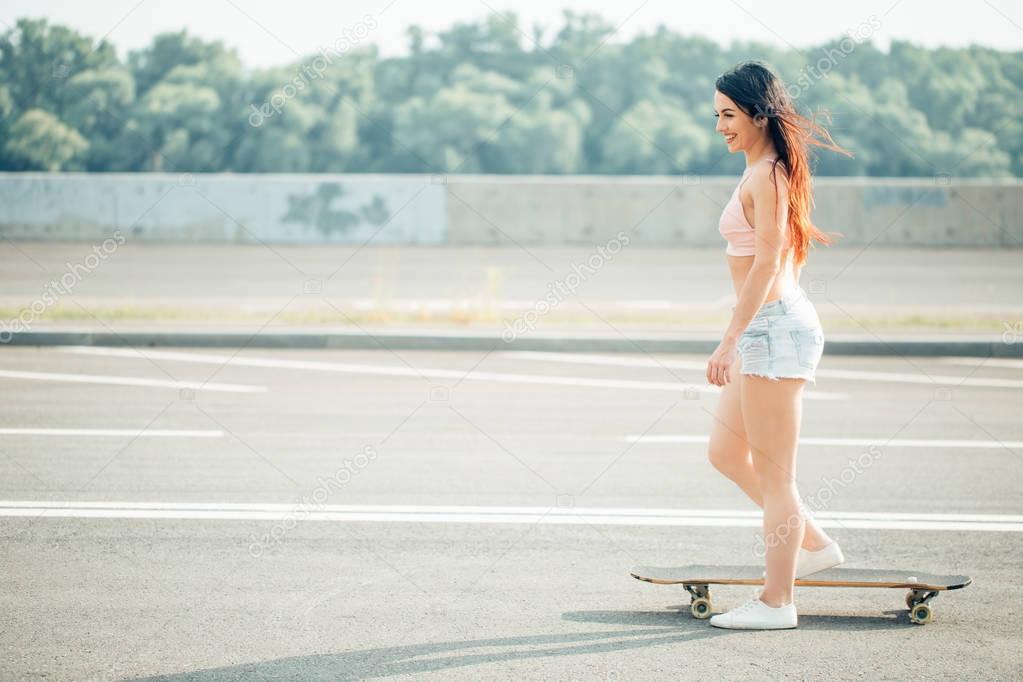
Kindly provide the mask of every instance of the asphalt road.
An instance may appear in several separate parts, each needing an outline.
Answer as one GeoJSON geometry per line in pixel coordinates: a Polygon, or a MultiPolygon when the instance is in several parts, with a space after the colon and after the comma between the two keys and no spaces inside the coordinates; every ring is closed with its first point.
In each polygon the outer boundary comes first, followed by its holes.
{"type": "MultiPolygon", "coordinates": [[[[708,464],[704,450],[719,392],[703,380],[703,357],[235,350],[211,352],[9,347],[0,351],[3,410],[0,419],[0,535],[3,539],[0,679],[375,679],[415,675],[424,679],[894,679],[1018,679],[1023,668],[1014,604],[1019,603],[1023,520],[1023,426],[1018,417],[1023,363],[1011,360],[825,357],[804,404],[798,479],[803,496],[844,549],[848,566],[969,574],[975,584],[936,598],[932,624],[910,624],[900,590],[796,588],[799,629],[779,632],[726,632],[689,617],[682,588],[637,582],[627,572],[636,564],[756,563],[758,508],[708,464]]],[[[753,587],[715,587],[715,612],[747,599],[753,587]]]]}

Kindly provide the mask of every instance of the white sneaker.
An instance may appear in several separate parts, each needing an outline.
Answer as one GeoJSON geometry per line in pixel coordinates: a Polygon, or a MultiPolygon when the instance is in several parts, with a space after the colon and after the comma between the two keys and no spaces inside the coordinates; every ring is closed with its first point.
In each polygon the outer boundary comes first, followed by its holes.
{"type": "Polygon", "coordinates": [[[801,547],[797,560],[796,578],[801,578],[842,564],[845,558],[837,542],[833,541],[830,544],[816,551],[809,551],[801,547]]]}
{"type": "Polygon", "coordinates": [[[757,590],[754,597],[740,606],[727,612],[713,616],[710,620],[710,625],[721,628],[730,629],[763,630],[789,629],[796,628],[798,619],[794,601],[780,607],[772,607],[761,601],[757,590]]]}
{"type": "MultiPolygon", "coordinates": [[[[845,558],[837,542],[833,542],[817,551],[811,551],[801,547],[798,552],[795,578],[801,578],[839,565],[844,563],[845,558]]],[[[766,578],[766,569],[761,576],[766,578]]]]}

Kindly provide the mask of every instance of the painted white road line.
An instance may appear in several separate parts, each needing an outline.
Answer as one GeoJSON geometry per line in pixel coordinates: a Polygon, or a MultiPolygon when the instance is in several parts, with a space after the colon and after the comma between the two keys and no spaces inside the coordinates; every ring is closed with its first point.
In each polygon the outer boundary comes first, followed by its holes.
{"type": "MultiPolygon", "coordinates": [[[[882,437],[874,438],[844,438],[804,437],[800,436],[798,445],[870,446],[887,447],[952,448],[973,448],[994,449],[1023,447],[1023,441],[1016,441],[940,439],[891,439],[882,437]]],[[[627,442],[648,444],[653,443],[671,443],[675,444],[696,443],[709,443],[709,435],[645,435],[643,436],[627,436],[623,439],[627,442]]]]}
{"type": "Polygon", "coordinates": [[[829,378],[876,382],[884,382],[918,384],[937,386],[997,388],[1007,388],[1018,389],[1023,388],[1023,380],[977,377],[969,377],[933,374],[920,372],[914,373],[877,372],[858,370],[820,369],[816,371],[817,378],[829,378]]]}
{"type": "Polygon", "coordinates": [[[149,379],[113,376],[61,373],[35,372],[4,370],[0,370],[0,378],[99,384],[202,390],[243,393],[266,392],[266,387],[262,386],[168,380],[149,379]]]}
{"type": "MultiPolygon", "coordinates": [[[[223,365],[362,374],[367,375],[485,381],[513,383],[620,389],[653,390],[679,393],[689,390],[707,393],[721,392],[719,387],[696,383],[624,380],[470,371],[434,369],[413,369],[408,367],[317,361],[293,360],[166,351],[88,347],[62,347],[60,351],[100,356],[188,362],[223,365]]],[[[846,398],[845,394],[829,394],[822,392],[811,392],[806,395],[806,399],[837,400],[846,398]]]]}
{"type": "MultiPolygon", "coordinates": [[[[761,513],[752,511],[621,508],[511,507],[372,505],[317,505],[313,507],[289,504],[108,502],[20,501],[0,501],[0,517],[158,519],[195,519],[249,521],[363,521],[400,523],[531,524],[535,523],[572,525],[593,524],[636,526],[740,527],[762,527],[761,513]]],[[[894,513],[818,512],[813,514],[820,526],[863,529],[1023,532],[1023,515],[894,513]]]]}
{"type": "MultiPolygon", "coordinates": [[[[1010,388],[1023,388],[1023,380],[977,377],[965,377],[916,373],[829,369],[824,368],[816,370],[816,377],[878,382],[911,383],[915,384],[1010,388]]],[[[703,361],[671,360],[666,359],[657,361],[648,358],[528,351],[503,351],[494,355],[551,362],[613,366],[682,369],[705,372],[707,364],[703,361]]],[[[807,398],[814,391],[813,387],[807,387],[807,398]]],[[[977,359],[972,359],[972,365],[977,365],[977,359]]]]}
{"type": "Polygon", "coordinates": [[[224,436],[224,432],[219,430],[180,430],[158,429],[133,430],[127,429],[97,429],[75,428],[0,428],[0,436],[49,436],[82,437],[168,437],[175,438],[179,437],[196,438],[220,438],[224,436]]]}
{"type": "Polygon", "coordinates": [[[981,365],[985,367],[1000,368],[1023,369],[1023,360],[1019,359],[1005,358],[986,358],[964,357],[944,357],[936,359],[941,363],[974,367],[981,365]]]}
{"type": "MultiPolygon", "coordinates": [[[[568,515],[609,514],[623,516],[696,516],[761,519],[762,511],[755,510],[619,507],[572,507],[453,505],[374,505],[370,504],[356,505],[317,504],[316,509],[334,512],[427,513],[472,514],[568,515]]],[[[301,509],[297,503],[223,502],[71,501],[0,500],[0,508],[37,508],[64,507],[101,509],[178,510],[200,511],[209,510],[285,512],[301,509]]],[[[814,518],[839,519],[962,521],[1023,522],[1023,515],[998,514],[907,512],[846,512],[821,510],[813,512],[814,518]]]]}

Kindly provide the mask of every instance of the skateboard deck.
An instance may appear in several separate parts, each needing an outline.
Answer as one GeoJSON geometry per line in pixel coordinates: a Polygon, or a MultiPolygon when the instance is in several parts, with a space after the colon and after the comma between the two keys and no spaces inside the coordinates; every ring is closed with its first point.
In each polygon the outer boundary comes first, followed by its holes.
{"type": "MultiPolygon", "coordinates": [[[[929,622],[932,616],[931,601],[942,591],[961,589],[972,583],[972,578],[964,575],[949,575],[893,569],[860,569],[836,567],[794,580],[794,586],[821,587],[863,587],[908,589],[905,599],[911,622],[921,624],[929,622]]],[[[681,584],[692,597],[690,611],[693,616],[700,619],[710,618],[711,608],[709,584],[734,585],[763,585],[763,566],[688,565],[671,567],[636,566],[630,573],[635,579],[657,584],[681,584]]]]}

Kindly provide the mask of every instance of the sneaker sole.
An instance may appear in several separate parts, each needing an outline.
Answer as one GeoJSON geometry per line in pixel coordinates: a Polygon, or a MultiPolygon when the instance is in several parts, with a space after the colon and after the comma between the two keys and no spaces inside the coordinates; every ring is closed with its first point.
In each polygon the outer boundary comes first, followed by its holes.
{"type": "Polygon", "coordinates": [[[773,626],[763,627],[743,627],[719,625],[711,623],[711,627],[716,627],[722,629],[745,630],[771,630],[794,629],[798,628],[798,624],[794,625],[773,626]]]}

